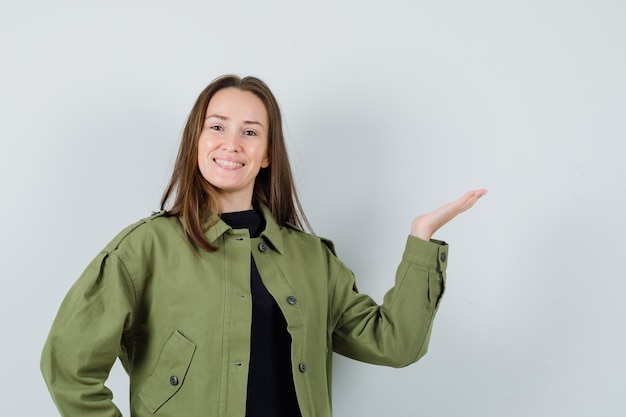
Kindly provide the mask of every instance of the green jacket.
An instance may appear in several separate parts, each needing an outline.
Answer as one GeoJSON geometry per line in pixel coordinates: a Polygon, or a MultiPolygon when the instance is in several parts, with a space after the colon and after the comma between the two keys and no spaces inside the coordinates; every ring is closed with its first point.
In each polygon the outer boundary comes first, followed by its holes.
{"type": "Polygon", "coordinates": [[[369,296],[358,293],[352,272],[335,256],[331,243],[293,228],[280,228],[265,208],[266,229],[259,238],[250,239],[247,230],[233,230],[221,220],[206,233],[211,242],[220,249],[214,253],[194,253],[184,239],[181,219],[159,213],[126,228],[92,261],[68,293],[53,324],[42,354],[41,369],[54,401],[63,416],[115,417],[121,415],[104,383],[115,360],[119,357],[130,377],[130,409],[133,417],[158,416],[194,417],[209,416],[245,416],[251,323],[250,258],[251,252],[266,287],[276,300],[286,319],[292,339],[291,361],[295,388],[303,417],[331,417],[331,387],[332,351],[368,363],[400,367],[413,363],[425,354],[435,313],[444,288],[447,248],[444,242],[428,242],[409,236],[404,254],[396,275],[395,286],[386,294],[380,307],[369,296]]]}

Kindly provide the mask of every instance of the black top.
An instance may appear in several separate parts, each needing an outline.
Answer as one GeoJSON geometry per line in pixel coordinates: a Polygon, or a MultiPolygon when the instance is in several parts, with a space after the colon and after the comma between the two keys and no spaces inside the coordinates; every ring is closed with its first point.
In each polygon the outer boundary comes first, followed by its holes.
{"type": "MultiPolygon", "coordinates": [[[[250,364],[248,379],[246,417],[301,417],[295,391],[291,366],[291,339],[284,316],[276,302],[263,283],[251,253],[252,326],[251,331],[250,364]]],[[[221,214],[222,220],[234,229],[248,229],[251,238],[258,237],[265,227],[265,223],[263,217],[253,210],[221,214]]]]}

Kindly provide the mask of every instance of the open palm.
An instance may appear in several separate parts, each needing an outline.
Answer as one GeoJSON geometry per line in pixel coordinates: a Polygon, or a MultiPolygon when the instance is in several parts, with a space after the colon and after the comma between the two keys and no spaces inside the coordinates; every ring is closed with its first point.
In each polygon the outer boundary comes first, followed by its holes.
{"type": "Polygon", "coordinates": [[[419,216],[413,220],[410,234],[424,240],[429,240],[435,232],[459,214],[469,209],[483,196],[488,192],[484,188],[467,192],[462,197],[455,201],[447,203],[430,213],[419,216]]]}

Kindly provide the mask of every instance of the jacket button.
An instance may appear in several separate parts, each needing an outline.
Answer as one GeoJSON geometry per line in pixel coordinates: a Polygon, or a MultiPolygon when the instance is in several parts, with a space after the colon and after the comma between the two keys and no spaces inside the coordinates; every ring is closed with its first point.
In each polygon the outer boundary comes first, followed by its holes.
{"type": "Polygon", "coordinates": [[[179,382],[177,376],[171,376],[169,381],[172,386],[177,386],[179,382]]]}
{"type": "Polygon", "coordinates": [[[259,251],[262,252],[266,252],[268,248],[266,244],[266,243],[263,242],[258,245],[258,246],[259,251]]]}
{"type": "Polygon", "coordinates": [[[442,252],[440,256],[441,263],[442,262],[446,262],[447,258],[447,256],[446,252],[442,252]]]}
{"type": "Polygon", "coordinates": [[[298,366],[300,372],[302,373],[306,372],[307,368],[306,364],[304,363],[300,363],[298,366]]]}
{"type": "Polygon", "coordinates": [[[297,298],[294,296],[290,296],[287,298],[287,302],[291,305],[295,305],[297,302],[297,298]]]}

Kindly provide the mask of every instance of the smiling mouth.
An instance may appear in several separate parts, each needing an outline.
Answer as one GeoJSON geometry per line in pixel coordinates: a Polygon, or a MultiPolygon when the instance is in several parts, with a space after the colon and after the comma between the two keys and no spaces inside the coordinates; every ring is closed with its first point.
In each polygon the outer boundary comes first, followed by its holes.
{"type": "Polygon", "coordinates": [[[218,159],[214,159],[214,162],[223,167],[232,168],[237,168],[242,167],[245,165],[242,163],[237,162],[218,159]]]}

